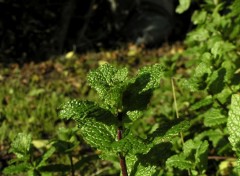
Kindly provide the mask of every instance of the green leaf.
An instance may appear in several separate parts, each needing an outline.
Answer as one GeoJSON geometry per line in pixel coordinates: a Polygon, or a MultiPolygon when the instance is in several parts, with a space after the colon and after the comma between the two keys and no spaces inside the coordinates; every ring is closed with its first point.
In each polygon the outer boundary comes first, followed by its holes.
{"type": "Polygon", "coordinates": [[[26,155],[30,154],[31,143],[32,139],[30,134],[20,133],[18,133],[11,145],[10,152],[13,152],[17,157],[18,158],[22,158],[26,157],[26,155]]]}
{"type": "Polygon", "coordinates": [[[120,140],[112,143],[111,148],[112,151],[113,149],[113,152],[118,153],[120,152],[124,154],[124,155],[131,154],[135,154],[140,153],[142,154],[147,152],[150,148],[146,143],[144,143],[142,139],[136,136],[134,136],[130,131],[127,136],[125,136],[120,140]]]}
{"type": "Polygon", "coordinates": [[[139,161],[137,156],[135,155],[127,155],[126,158],[127,167],[129,175],[132,176],[152,176],[155,172],[155,168],[156,168],[155,166],[145,165],[139,161]]]}
{"type": "Polygon", "coordinates": [[[111,112],[102,108],[95,103],[94,102],[86,101],[85,101],[72,100],[62,105],[60,110],[59,115],[61,118],[72,119],[73,119],[78,122],[79,126],[80,125],[85,122],[88,118],[94,118],[98,120],[98,121],[102,121],[106,123],[107,124],[116,124],[116,120],[117,120],[111,112]]]}
{"type": "Polygon", "coordinates": [[[205,21],[207,17],[207,12],[205,10],[199,11],[196,10],[193,14],[192,16],[192,20],[193,24],[197,25],[198,24],[203,24],[205,21]]]}
{"type": "Polygon", "coordinates": [[[95,147],[101,150],[103,150],[110,146],[110,145],[114,140],[115,142],[116,134],[116,130],[115,126],[117,123],[117,118],[107,110],[104,109],[100,107],[96,104],[92,102],[86,101],[81,101],[73,100],[63,105],[60,111],[60,117],[69,119],[72,118],[77,121],[82,135],[83,137],[86,141],[88,143],[93,147],[95,147]]]}
{"type": "Polygon", "coordinates": [[[200,173],[204,173],[205,172],[207,168],[208,158],[208,147],[209,145],[207,141],[206,140],[202,142],[197,146],[195,156],[195,165],[197,165],[197,167],[200,172],[200,173]]]}
{"type": "Polygon", "coordinates": [[[219,41],[213,44],[215,45],[212,46],[211,53],[212,53],[214,57],[218,57],[216,56],[222,57],[223,55],[224,54],[231,51],[236,48],[235,45],[231,44],[233,43],[223,41],[219,41]]]}
{"type": "Polygon", "coordinates": [[[210,35],[208,30],[203,28],[197,28],[197,29],[189,33],[188,34],[189,39],[200,42],[203,42],[207,40],[208,38],[209,40],[210,35]]]}
{"type": "Polygon", "coordinates": [[[197,110],[203,107],[205,107],[212,104],[213,102],[212,96],[208,95],[210,96],[205,97],[205,98],[200,100],[191,106],[190,110],[195,111],[193,110],[197,110]]]}
{"type": "Polygon", "coordinates": [[[52,147],[48,149],[47,152],[45,152],[43,156],[42,156],[40,161],[37,167],[40,167],[46,164],[46,162],[53,154],[56,150],[54,147],[52,147]]]}
{"type": "Polygon", "coordinates": [[[101,66],[96,70],[90,72],[87,77],[89,83],[91,87],[95,89],[102,100],[108,105],[112,108],[119,108],[121,102],[122,96],[122,92],[125,90],[128,73],[127,68],[119,69],[113,66],[108,64],[105,64],[101,66]]]}
{"type": "Polygon", "coordinates": [[[28,163],[20,163],[16,165],[11,165],[5,168],[3,171],[4,174],[18,174],[22,172],[26,172],[33,167],[28,163]]]}
{"type": "Polygon", "coordinates": [[[217,94],[221,92],[224,88],[225,84],[224,82],[224,78],[226,74],[226,70],[225,68],[221,68],[218,70],[214,71],[212,75],[209,78],[209,85],[208,89],[211,94],[217,94]]]}
{"type": "Polygon", "coordinates": [[[192,162],[185,159],[185,155],[184,157],[183,153],[182,153],[178,155],[173,155],[173,156],[167,159],[166,164],[169,167],[176,167],[182,170],[189,169],[191,169],[193,166],[192,162]]]}
{"type": "Polygon", "coordinates": [[[229,134],[229,140],[232,146],[233,146],[233,150],[238,152],[236,153],[239,153],[240,151],[240,95],[238,94],[234,94],[231,99],[231,103],[228,120],[227,125],[228,130],[229,134]]]}
{"type": "Polygon", "coordinates": [[[160,82],[160,80],[163,76],[164,75],[163,66],[159,64],[154,64],[156,65],[143,67],[139,72],[135,79],[130,83],[128,85],[125,90],[123,94],[122,104],[125,112],[130,111],[140,111],[145,110],[149,102],[152,95],[153,90],[159,86],[160,82]]]}
{"type": "Polygon", "coordinates": [[[115,127],[107,125],[104,123],[96,121],[94,119],[90,119],[86,121],[85,121],[84,125],[83,123],[80,129],[82,135],[86,142],[91,145],[91,146],[101,150],[109,150],[109,148],[114,141],[116,141],[116,133],[117,131],[115,127]]]}
{"type": "Polygon", "coordinates": [[[171,141],[174,137],[179,136],[179,133],[184,131],[188,129],[190,126],[190,125],[189,121],[186,120],[182,121],[177,120],[173,121],[169,121],[168,123],[163,124],[155,131],[150,135],[149,134],[149,139],[153,140],[152,145],[158,144],[162,142],[171,141]]]}
{"type": "Polygon", "coordinates": [[[221,124],[225,124],[227,121],[227,117],[222,113],[220,109],[212,108],[203,114],[204,118],[204,125],[210,127],[216,126],[221,124]]]}
{"type": "Polygon", "coordinates": [[[143,116],[143,112],[141,111],[136,110],[132,111],[128,111],[127,114],[128,118],[133,121],[135,121],[141,117],[143,116]]]}
{"type": "Polygon", "coordinates": [[[176,9],[176,12],[180,14],[187,10],[188,10],[189,6],[190,8],[191,0],[179,0],[179,4],[176,9]]]}
{"type": "Polygon", "coordinates": [[[189,169],[194,169],[201,173],[204,173],[206,169],[207,165],[207,161],[208,143],[207,141],[194,141],[190,139],[191,140],[186,141],[183,146],[183,152],[177,155],[174,155],[168,159],[166,163],[167,165],[172,167],[176,167],[182,170],[189,169]]]}
{"type": "Polygon", "coordinates": [[[147,66],[146,66],[141,69],[140,70],[137,76],[137,80],[139,77],[145,87],[138,93],[141,93],[159,87],[160,81],[160,80],[164,75],[164,69],[162,65],[160,64],[153,64],[155,65],[147,66]]]}
{"type": "Polygon", "coordinates": [[[239,16],[240,6],[240,1],[239,0],[235,0],[232,4],[231,8],[232,6],[232,15],[234,15],[239,16]]]}

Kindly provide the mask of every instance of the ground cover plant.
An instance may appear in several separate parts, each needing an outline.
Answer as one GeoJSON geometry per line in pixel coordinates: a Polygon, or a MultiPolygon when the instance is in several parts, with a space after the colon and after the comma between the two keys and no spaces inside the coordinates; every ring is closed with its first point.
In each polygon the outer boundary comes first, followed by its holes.
{"type": "MultiPolygon", "coordinates": [[[[236,0],[229,4],[225,2],[208,0],[201,3],[201,8],[194,13],[192,20],[196,28],[188,33],[184,46],[184,51],[180,48],[172,48],[169,53],[173,53],[174,55],[162,57],[156,55],[147,60],[147,55],[140,56],[145,52],[133,45],[126,54],[127,59],[124,60],[119,52],[105,52],[100,60],[88,64],[77,58],[67,59],[66,68],[54,64],[54,69],[63,71],[58,72],[65,84],[57,84],[56,88],[61,87],[68,92],[62,96],[54,95],[60,98],[54,101],[51,111],[47,111],[45,115],[53,113],[54,119],[67,118],[58,122],[64,127],[57,130],[58,126],[50,125],[53,123],[45,122],[51,131],[47,141],[37,141],[35,136],[41,130],[36,130],[32,135],[24,133],[16,134],[20,131],[30,132],[23,128],[18,130],[16,125],[9,140],[13,140],[9,153],[15,153],[15,157],[11,156],[7,166],[4,170],[5,176],[11,173],[27,175],[113,175],[126,174],[123,164],[121,169],[121,163],[126,163],[127,175],[239,175],[239,104],[240,98],[239,94],[240,42],[240,1],[236,0]],[[71,94],[70,88],[62,85],[70,85],[73,89],[78,83],[78,79],[88,78],[89,86],[85,80],[71,94]],[[78,68],[82,63],[87,65],[86,70],[78,68]],[[71,119],[75,120],[79,128],[75,126],[71,119]],[[57,115],[57,109],[60,105],[60,110],[57,115]],[[74,72],[77,76],[72,79],[74,72]],[[61,106],[61,102],[68,102],[61,106]],[[157,62],[162,64],[153,65],[157,62]],[[89,84],[95,91],[90,89],[89,84]],[[71,100],[76,98],[81,100],[71,100]],[[107,58],[116,58],[112,60],[107,58]]],[[[4,141],[10,128],[9,124],[17,123],[10,117],[16,113],[9,108],[8,112],[5,108],[0,109],[2,125],[1,130],[7,131],[0,136],[4,141]]],[[[2,108],[12,103],[12,106],[18,105],[18,100],[13,101],[12,95],[22,98],[24,94],[15,94],[21,89],[17,88],[13,89],[3,89],[1,96],[2,108]]],[[[34,95],[32,101],[45,93],[38,86],[30,95],[34,95]]],[[[179,8],[179,12],[186,10],[190,2],[186,0],[179,8]]],[[[22,117],[20,113],[14,116],[25,120],[28,114],[32,114],[30,110],[22,117]]],[[[3,76],[8,75],[6,70],[3,76]]],[[[39,107],[44,106],[47,101],[39,107]]],[[[32,81],[37,80],[36,76],[32,81]]]]}

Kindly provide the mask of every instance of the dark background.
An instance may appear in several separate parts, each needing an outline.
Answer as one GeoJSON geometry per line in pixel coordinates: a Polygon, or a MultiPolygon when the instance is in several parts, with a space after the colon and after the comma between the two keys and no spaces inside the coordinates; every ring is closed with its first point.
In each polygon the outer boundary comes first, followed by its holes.
{"type": "MultiPolygon", "coordinates": [[[[193,4],[189,10],[183,14],[179,15],[174,12],[169,13],[163,5],[156,5],[157,0],[146,1],[142,0],[139,4],[139,0],[134,1],[124,0],[118,1],[122,4],[118,4],[116,0],[117,9],[113,10],[112,4],[107,0],[33,0],[0,0],[0,62],[9,63],[16,62],[21,64],[25,62],[32,61],[36,62],[48,59],[53,56],[59,55],[65,52],[73,50],[80,53],[88,51],[97,51],[101,49],[115,49],[121,47],[130,42],[137,44],[142,44],[149,48],[158,47],[164,42],[172,42],[184,39],[186,33],[191,29],[190,18],[193,11],[198,5],[193,4]],[[151,40],[145,39],[143,41],[139,39],[147,25],[155,24],[156,30],[150,33],[151,40]]],[[[173,0],[172,4],[174,8],[178,5],[178,1],[173,0]]]]}

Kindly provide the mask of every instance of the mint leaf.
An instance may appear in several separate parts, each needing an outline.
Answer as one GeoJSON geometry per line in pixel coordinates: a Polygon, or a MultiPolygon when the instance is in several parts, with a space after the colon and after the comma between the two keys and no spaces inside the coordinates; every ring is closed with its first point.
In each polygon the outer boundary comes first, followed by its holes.
{"type": "Polygon", "coordinates": [[[141,111],[136,110],[132,111],[128,111],[127,113],[127,116],[130,120],[135,121],[141,117],[143,116],[143,112],[141,111]]]}
{"type": "Polygon", "coordinates": [[[231,51],[236,48],[232,43],[223,41],[219,41],[215,43],[214,43],[211,49],[211,52],[216,59],[217,56],[222,57],[223,55],[223,54],[231,51]]]}
{"type": "Polygon", "coordinates": [[[192,111],[200,109],[200,108],[208,106],[212,104],[213,102],[212,96],[208,95],[210,96],[205,97],[205,98],[200,100],[194,104],[190,107],[190,111],[191,109],[192,111]]]}
{"type": "Polygon", "coordinates": [[[134,136],[130,131],[129,134],[122,139],[118,141],[112,143],[114,144],[111,145],[111,149],[116,153],[122,152],[125,155],[130,154],[128,153],[133,154],[142,153],[142,154],[147,152],[150,148],[146,143],[144,143],[142,139],[136,136],[134,136]]]}
{"type": "Polygon", "coordinates": [[[177,155],[175,155],[167,159],[166,164],[169,167],[176,167],[182,170],[187,169],[189,169],[193,167],[193,163],[192,162],[185,159],[186,158],[182,152],[181,154],[177,155]]]}
{"type": "Polygon", "coordinates": [[[187,130],[190,126],[190,125],[189,121],[185,120],[184,121],[174,120],[176,121],[171,121],[162,125],[155,131],[150,135],[149,134],[149,139],[151,139],[153,143],[154,144],[158,144],[162,142],[171,141],[174,137],[178,136],[180,132],[187,130]]]}
{"type": "Polygon", "coordinates": [[[130,111],[140,111],[145,110],[149,102],[152,95],[153,90],[159,86],[160,80],[163,76],[164,75],[163,66],[159,64],[154,64],[156,65],[143,67],[139,72],[135,79],[132,80],[128,85],[123,93],[123,97],[122,101],[123,109],[125,112],[130,111]]]}
{"type": "Polygon", "coordinates": [[[175,155],[167,159],[166,164],[171,167],[176,167],[182,170],[189,169],[194,169],[202,174],[205,172],[207,165],[207,158],[208,146],[208,142],[206,141],[197,141],[189,140],[185,142],[183,146],[183,152],[179,154],[175,155]]]}
{"type": "Polygon", "coordinates": [[[30,134],[20,133],[18,133],[11,145],[10,152],[13,152],[17,157],[18,158],[23,158],[27,156],[29,154],[30,154],[31,143],[32,139],[30,134]]]}
{"type": "Polygon", "coordinates": [[[80,125],[85,122],[87,118],[94,118],[98,120],[98,121],[102,121],[106,123],[107,124],[116,124],[116,118],[111,112],[100,107],[100,106],[93,102],[89,101],[84,101],[72,100],[62,105],[59,112],[59,116],[62,118],[69,119],[73,119],[78,122],[78,125],[80,125]]]}
{"type": "Polygon", "coordinates": [[[108,105],[112,108],[119,108],[121,101],[122,96],[122,92],[125,90],[126,82],[128,74],[127,68],[119,69],[113,66],[108,64],[105,64],[101,66],[96,70],[92,71],[88,74],[87,79],[91,87],[95,89],[102,100],[108,105]]]}
{"type": "Polygon", "coordinates": [[[155,89],[155,88],[159,87],[160,81],[160,80],[164,75],[164,69],[162,65],[158,64],[155,64],[151,66],[146,66],[141,69],[140,70],[137,76],[137,78],[140,78],[142,82],[145,86],[139,93],[141,93],[147,91],[151,89],[155,89]]]}
{"type": "Polygon", "coordinates": [[[197,167],[199,171],[199,172],[203,174],[206,170],[207,169],[208,157],[207,159],[208,155],[208,147],[209,145],[207,141],[206,140],[202,142],[201,142],[196,149],[195,158],[195,165],[197,165],[197,167]]]}
{"type": "Polygon", "coordinates": [[[197,11],[197,10],[193,13],[191,21],[195,24],[195,25],[204,23],[207,17],[207,12],[205,10],[197,11]]]}
{"type": "Polygon", "coordinates": [[[80,128],[81,134],[87,143],[91,145],[91,146],[101,150],[109,150],[109,148],[114,141],[116,141],[116,128],[113,126],[109,126],[104,123],[96,121],[97,120],[91,119],[89,119],[85,121],[85,122],[80,128]]]}
{"type": "Polygon", "coordinates": [[[191,2],[191,0],[179,0],[179,4],[176,9],[176,12],[180,14],[187,10],[190,6],[191,2]]]}
{"type": "Polygon", "coordinates": [[[220,109],[211,108],[211,109],[206,112],[203,114],[204,118],[204,125],[209,127],[216,126],[221,124],[225,124],[227,121],[227,117],[222,113],[220,109]]]}
{"type": "Polygon", "coordinates": [[[148,165],[150,166],[142,165],[144,164],[138,161],[138,157],[135,155],[131,155],[131,154],[126,156],[126,161],[128,168],[128,172],[130,176],[152,176],[155,172],[155,168],[157,167],[153,166],[148,165]]]}
{"type": "Polygon", "coordinates": [[[227,125],[228,130],[229,134],[229,140],[232,146],[233,146],[233,150],[237,152],[238,154],[240,151],[240,116],[240,95],[238,94],[234,94],[231,99],[231,103],[228,120],[227,125]]]}
{"type": "Polygon", "coordinates": [[[219,129],[211,130],[213,129],[209,130],[208,130],[201,133],[196,137],[194,138],[197,140],[202,140],[206,137],[210,138],[209,139],[212,143],[214,147],[218,147],[217,146],[222,139],[223,139],[225,134],[219,129]]]}
{"type": "Polygon", "coordinates": [[[209,87],[208,89],[211,94],[217,94],[221,92],[224,88],[225,84],[224,82],[224,78],[226,74],[226,69],[222,68],[221,69],[214,71],[212,75],[209,78],[209,87]]]}

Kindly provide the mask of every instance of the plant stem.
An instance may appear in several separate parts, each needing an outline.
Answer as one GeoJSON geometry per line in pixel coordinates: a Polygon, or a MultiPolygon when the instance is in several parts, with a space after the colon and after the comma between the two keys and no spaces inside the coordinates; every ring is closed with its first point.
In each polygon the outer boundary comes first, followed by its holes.
{"type": "Polygon", "coordinates": [[[126,162],[125,157],[120,154],[119,153],[120,163],[120,164],[122,172],[122,176],[128,176],[126,162]]]}
{"type": "MultiPolygon", "coordinates": [[[[121,165],[122,176],[128,176],[127,168],[126,163],[125,156],[122,155],[122,153],[119,153],[120,167],[121,165]]],[[[121,125],[120,124],[117,130],[117,137],[118,141],[122,139],[123,135],[122,137],[123,130],[122,123],[122,118],[123,114],[121,113],[118,114],[118,119],[121,125]]]]}
{"type": "MultiPolygon", "coordinates": [[[[120,152],[119,154],[120,163],[122,174],[122,176],[128,176],[126,162],[125,158],[120,152]]],[[[122,126],[118,127],[117,134],[117,139],[120,140],[122,139],[122,127],[120,127],[122,126]]]]}

